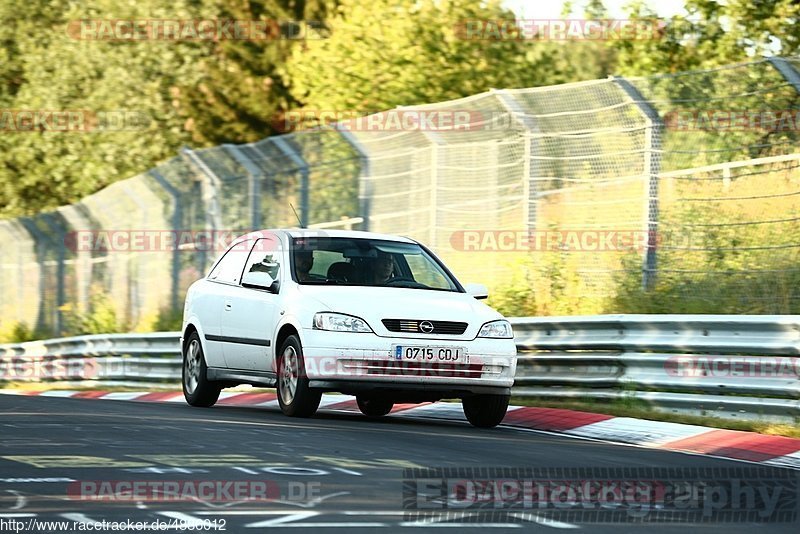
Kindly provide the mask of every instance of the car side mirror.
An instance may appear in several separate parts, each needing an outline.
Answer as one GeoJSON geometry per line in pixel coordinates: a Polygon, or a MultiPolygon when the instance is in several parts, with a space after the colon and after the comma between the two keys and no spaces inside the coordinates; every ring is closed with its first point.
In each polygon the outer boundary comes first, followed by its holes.
{"type": "Polygon", "coordinates": [[[467,293],[479,300],[488,298],[488,290],[486,286],[482,284],[477,284],[474,283],[470,284],[466,284],[464,287],[467,293]]]}
{"type": "Polygon", "coordinates": [[[241,285],[244,287],[253,289],[264,290],[274,293],[277,293],[278,289],[278,281],[272,278],[269,273],[261,271],[250,271],[243,274],[241,285]]]}

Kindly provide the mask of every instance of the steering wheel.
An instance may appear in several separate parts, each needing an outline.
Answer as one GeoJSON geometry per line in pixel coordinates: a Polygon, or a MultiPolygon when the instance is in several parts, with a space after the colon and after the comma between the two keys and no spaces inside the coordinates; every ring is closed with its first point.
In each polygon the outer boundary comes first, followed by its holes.
{"type": "Polygon", "coordinates": [[[384,285],[390,286],[395,285],[399,283],[404,283],[411,284],[407,287],[414,287],[423,288],[428,287],[416,281],[409,277],[396,277],[384,282],[384,285]]]}

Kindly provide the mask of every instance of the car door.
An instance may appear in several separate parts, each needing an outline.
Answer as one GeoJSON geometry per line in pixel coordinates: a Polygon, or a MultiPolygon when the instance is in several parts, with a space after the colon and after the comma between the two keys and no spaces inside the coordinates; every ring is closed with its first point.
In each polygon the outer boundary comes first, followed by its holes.
{"type": "Polygon", "coordinates": [[[222,332],[222,321],[225,309],[229,304],[242,275],[245,263],[256,240],[252,239],[235,243],[227,250],[208,275],[202,297],[202,314],[199,318],[204,331],[207,363],[209,367],[231,367],[225,356],[225,346],[227,342],[222,332]]]}
{"type": "MultiPolygon", "coordinates": [[[[228,368],[264,372],[270,372],[275,348],[272,344],[273,334],[278,317],[278,294],[262,288],[243,287],[240,282],[236,287],[231,288],[230,298],[226,301],[221,321],[222,335],[226,342],[224,346],[226,364],[228,368]]],[[[244,266],[244,273],[255,271],[267,272],[274,280],[278,280],[278,288],[284,272],[278,238],[268,236],[257,240],[244,266]]]]}
{"type": "Polygon", "coordinates": [[[221,333],[221,323],[223,304],[224,300],[227,296],[224,285],[205,279],[194,287],[191,304],[193,313],[196,317],[205,336],[204,345],[204,356],[208,367],[222,368],[226,367],[223,351],[223,345],[220,339],[221,333]]]}

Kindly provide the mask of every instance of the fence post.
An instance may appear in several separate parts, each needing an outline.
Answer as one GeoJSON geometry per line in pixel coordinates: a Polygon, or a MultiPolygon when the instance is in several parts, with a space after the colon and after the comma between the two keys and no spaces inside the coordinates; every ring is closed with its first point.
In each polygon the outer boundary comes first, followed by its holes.
{"type": "MultiPolygon", "coordinates": [[[[171,224],[174,231],[180,231],[183,219],[182,210],[182,204],[180,201],[180,194],[163,176],[155,167],[148,172],[164,190],[169,194],[173,201],[173,211],[171,224]]],[[[179,310],[179,301],[180,251],[177,245],[173,251],[171,271],[171,289],[170,306],[172,311],[179,310]]]]}
{"type": "Polygon", "coordinates": [[[647,191],[645,211],[645,229],[647,237],[647,244],[644,253],[642,275],[642,286],[645,291],[653,289],[655,285],[657,272],[657,244],[659,217],[659,197],[658,188],[659,184],[661,140],[663,131],[663,122],[655,109],[643,96],[634,85],[624,78],[620,77],[611,77],[614,81],[628,96],[633,103],[639,108],[645,118],[646,128],[644,143],[644,174],[647,178],[647,191]]]}
{"type": "Polygon", "coordinates": [[[56,239],[54,243],[57,253],[57,283],[56,306],[57,311],[56,318],[56,326],[60,336],[63,332],[63,308],[66,303],[66,292],[65,288],[66,268],[66,245],[65,241],[66,233],[65,229],[54,220],[55,214],[53,213],[40,214],[43,219],[52,232],[51,237],[54,235],[56,239]]]}
{"type": "Polygon", "coordinates": [[[74,244],[76,244],[75,252],[75,296],[76,312],[85,313],[90,309],[90,289],[93,269],[92,250],[85,250],[77,246],[78,240],[78,232],[93,231],[97,225],[92,217],[90,212],[82,202],[74,204],[60,207],[56,210],[63,216],[66,222],[75,234],[74,244]]]}
{"type": "Polygon", "coordinates": [[[249,179],[249,184],[248,193],[250,205],[250,214],[251,230],[256,230],[260,229],[262,224],[261,211],[261,181],[263,174],[260,167],[255,164],[237,145],[226,144],[222,147],[247,171],[249,179]]]}
{"type": "Polygon", "coordinates": [[[766,59],[781,75],[788,83],[792,85],[796,92],[800,94],[800,74],[791,63],[784,58],[772,56],[766,59]]]}
{"type": "Polygon", "coordinates": [[[532,164],[533,154],[537,152],[534,146],[537,140],[535,136],[539,131],[534,119],[528,115],[523,107],[510,91],[505,89],[499,90],[491,88],[490,92],[496,96],[501,104],[509,113],[513,120],[523,127],[525,131],[523,138],[524,142],[523,165],[523,223],[527,232],[531,231],[536,229],[537,206],[535,196],[536,192],[534,183],[536,172],[532,164]]]}
{"type": "Polygon", "coordinates": [[[43,267],[39,261],[39,252],[36,241],[30,231],[26,230],[22,219],[9,219],[0,222],[0,235],[6,236],[11,239],[0,241],[0,251],[3,260],[3,267],[8,266],[13,272],[9,275],[7,270],[0,279],[0,292],[4,297],[3,304],[9,312],[8,315],[3,316],[3,320],[23,323],[34,330],[41,321],[41,302],[43,267]],[[36,284],[35,295],[31,297],[26,289],[36,284]],[[28,313],[32,308],[36,310],[36,316],[31,319],[28,313]],[[26,254],[27,244],[30,244],[30,254],[26,254]],[[31,263],[35,263],[36,267],[31,267],[31,263]],[[27,261],[32,257],[34,261],[27,261]]]}
{"type": "MultiPolygon", "coordinates": [[[[441,146],[447,144],[436,131],[421,128],[420,132],[431,144],[431,171],[430,175],[431,179],[430,214],[430,234],[429,241],[426,245],[435,250],[437,245],[438,215],[438,192],[439,172],[441,152],[441,146]]],[[[397,106],[396,110],[407,109],[405,106],[397,106]]]]}
{"type": "MultiPolygon", "coordinates": [[[[222,219],[221,206],[219,198],[219,192],[221,188],[218,177],[195,152],[185,147],[181,149],[181,155],[189,164],[197,170],[202,178],[200,181],[203,200],[206,210],[205,224],[206,230],[210,234],[208,237],[210,242],[216,242],[216,232],[222,229],[222,219]]],[[[200,258],[203,264],[203,270],[207,269],[210,263],[205,248],[201,251],[200,258]]]]}
{"type": "Polygon", "coordinates": [[[361,227],[362,231],[369,231],[370,223],[370,214],[372,187],[369,182],[370,176],[370,165],[368,153],[363,144],[358,140],[354,134],[345,128],[342,128],[337,130],[342,136],[359,155],[360,166],[359,189],[359,215],[363,220],[361,227]]]}
{"type": "Polygon", "coordinates": [[[271,139],[276,147],[284,153],[297,167],[301,174],[300,193],[301,203],[300,224],[301,228],[308,228],[310,218],[309,193],[309,166],[303,157],[295,151],[287,141],[281,136],[274,136],[271,139]]]}
{"type": "MultiPolygon", "coordinates": [[[[40,303],[38,324],[34,328],[49,326],[47,316],[52,313],[52,324],[57,335],[61,335],[63,331],[62,310],[64,295],[64,248],[63,235],[61,236],[62,242],[59,248],[56,243],[58,253],[57,262],[56,287],[56,310],[48,309],[44,298],[46,294],[45,288],[47,255],[45,251],[49,245],[53,244],[52,235],[41,230],[33,218],[22,217],[18,219],[26,230],[34,238],[37,261],[41,265],[40,278],[40,303]]],[[[45,219],[46,224],[52,229],[50,222],[45,219]]]]}
{"type": "Polygon", "coordinates": [[[221,206],[219,200],[219,189],[220,191],[219,179],[216,175],[196,153],[187,147],[181,148],[181,154],[194,168],[198,170],[203,178],[203,195],[207,209],[206,225],[208,230],[218,230],[222,228],[222,221],[221,206]]]}

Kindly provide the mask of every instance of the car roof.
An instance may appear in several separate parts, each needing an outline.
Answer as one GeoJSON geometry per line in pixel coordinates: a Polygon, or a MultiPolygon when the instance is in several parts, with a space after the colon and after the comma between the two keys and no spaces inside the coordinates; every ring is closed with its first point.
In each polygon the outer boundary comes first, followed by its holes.
{"type": "Polygon", "coordinates": [[[293,228],[288,229],[267,229],[254,231],[242,236],[236,238],[235,241],[238,242],[248,238],[257,237],[262,237],[269,234],[283,235],[295,238],[314,237],[349,238],[382,240],[406,243],[415,243],[417,242],[409,238],[395,235],[370,232],[361,231],[328,229],[317,229],[311,228],[307,229],[293,228]]]}

